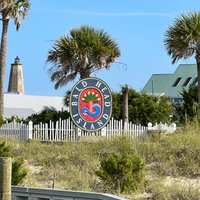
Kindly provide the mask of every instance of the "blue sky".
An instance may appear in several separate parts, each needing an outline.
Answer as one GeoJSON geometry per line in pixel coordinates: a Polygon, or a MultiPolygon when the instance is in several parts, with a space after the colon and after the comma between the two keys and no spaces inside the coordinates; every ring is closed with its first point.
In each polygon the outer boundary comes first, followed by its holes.
{"type": "Polygon", "coordinates": [[[110,70],[102,70],[93,74],[93,76],[103,79],[110,87],[114,91],[119,91],[122,85],[127,84],[137,91],[141,90],[149,78],[152,74],[167,73],[173,73],[179,63],[194,63],[194,59],[182,60],[174,65],[171,64],[171,60],[165,50],[163,42],[165,32],[180,12],[199,11],[200,7],[200,0],[187,0],[183,1],[177,0],[87,0],[31,0],[31,8],[29,14],[26,19],[21,22],[21,29],[17,33],[12,20],[9,26],[7,53],[7,64],[5,86],[5,91],[7,91],[9,73],[11,63],[13,63],[16,56],[19,56],[24,69],[25,94],[30,95],[39,95],[62,96],[73,86],[74,82],[58,90],[54,90],[54,84],[50,81],[47,71],[49,67],[46,63],[47,55],[48,51],[52,46],[55,40],[64,35],[68,34],[70,29],[84,25],[92,26],[98,29],[103,29],[110,34],[113,39],[117,42],[121,51],[121,56],[116,64],[113,64],[110,70]]]}

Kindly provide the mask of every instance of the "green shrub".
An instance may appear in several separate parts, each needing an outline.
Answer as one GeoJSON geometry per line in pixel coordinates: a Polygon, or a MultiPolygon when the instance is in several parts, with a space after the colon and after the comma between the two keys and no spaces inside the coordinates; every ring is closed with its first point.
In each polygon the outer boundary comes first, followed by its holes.
{"type": "Polygon", "coordinates": [[[198,99],[197,94],[198,94],[197,90],[197,86],[190,86],[188,90],[187,90],[183,88],[183,91],[179,94],[181,95],[183,99],[183,103],[174,105],[174,109],[173,120],[177,121],[175,122],[182,125],[188,124],[186,123],[191,122],[195,119],[193,118],[198,118],[198,123],[199,121],[200,107],[198,103],[198,99]]]}
{"type": "Polygon", "coordinates": [[[4,125],[4,121],[2,116],[0,116],[0,127],[3,123],[4,125]]]}
{"type": "MultiPolygon", "coordinates": [[[[25,168],[23,167],[24,161],[22,158],[17,158],[19,159],[13,159],[12,166],[12,185],[17,185],[21,183],[22,183],[23,180],[27,174],[27,172],[25,168]]],[[[11,147],[10,146],[6,146],[5,143],[5,142],[1,143],[0,144],[0,157],[13,157],[13,155],[11,151],[11,147]]]]}
{"type": "Polygon", "coordinates": [[[117,194],[124,193],[133,192],[137,190],[143,181],[144,179],[143,171],[144,167],[144,163],[142,161],[139,157],[127,155],[125,154],[121,155],[113,154],[109,156],[107,156],[102,160],[100,164],[100,168],[96,173],[100,178],[106,185],[110,185],[114,192],[119,193],[117,194]]]}
{"type": "Polygon", "coordinates": [[[16,158],[15,162],[12,163],[12,185],[17,185],[22,183],[24,178],[25,178],[27,174],[27,170],[23,167],[24,163],[24,160],[21,158],[17,159],[16,158]]]}
{"type": "Polygon", "coordinates": [[[10,146],[6,146],[5,143],[6,142],[2,142],[1,144],[0,142],[0,157],[12,157],[12,155],[10,146]]]}
{"type": "Polygon", "coordinates": [[[67,119],[70,115],[68,111],[56,111],[55,109],[51,108],[46,108],[41,111],[35,114],[31,114],[33,115],[27,117],[26,120],[26,122],[31,121],[35,124],[42,122],[45,123],[49,123],[50,120],[54,122],[59,120],[60,118],[63,119],[67,119]]]}
{"type": "Polygon", "coordinates": [[[24,122],[24,119],[21,118],[17,116],[14,115],[9,118],[5,118],[4,122],[8,121],[7,122],[9,123],[15,121],[18,123],[24,122]]]}
{"type": "Polygon", "coordinates": [[[19,123],[22,122],[24,122],[24,119],[22,119],[17,116],[14,115],[9,118],[2,119],[4,118],[2,117],[0,117],[0,126],[6,123],[7,121],[9,123],[15,121],[19,123]]]}

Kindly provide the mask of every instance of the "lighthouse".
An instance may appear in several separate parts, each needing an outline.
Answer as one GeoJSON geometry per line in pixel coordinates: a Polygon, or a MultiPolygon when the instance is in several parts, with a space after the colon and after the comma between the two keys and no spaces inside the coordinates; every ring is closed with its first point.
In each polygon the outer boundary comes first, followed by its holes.
{"type": "Polygon", "coordinates": [[[24,88],[23,71],[23,67],[18,56],[15,59],[14,63],[12,64],[11,65],[10,75],[9,80],[8,89],[8,93],[23,94],[24,94],[24,88]]]}

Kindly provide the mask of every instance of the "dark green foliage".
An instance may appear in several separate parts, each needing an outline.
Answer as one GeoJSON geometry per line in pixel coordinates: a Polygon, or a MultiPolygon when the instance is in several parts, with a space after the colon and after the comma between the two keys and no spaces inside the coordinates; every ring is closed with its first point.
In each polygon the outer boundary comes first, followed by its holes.
{"type": "Polygon", "coordinates": [[[67,107],[71,106],[70,105],[70,96],[71,92],[72,91],[68,90],[65,95],[63,99],[63,104],[67,107]]]}
{"type": "Polygon", "coordinates": [[[129,117],[130,121],[131,121],[138,124],[139,123],[143,125],[147,125],[148,123],[149,122],[154,123],[153,124],[157,122],[166,122],[166,124],[169,120],[169,116],[171,112],[172,108],[168,98],[164,96],[158,97],[152,96],[145,94],[138,94],[133,91],[130,90],[129,99],[130,97],[129,104],[129,117]]]}
{"type": "Polygon", "coordinates": [[[14,120],[18,123],[25,121],[17,116],[12,116],[9,118],[5,118],[4,122],[5,121],[7,121],[9,123],[14,121],[14,120]]]}
{"type": "Polygon", "coordinates": [[[108,185],[115,191],[113,192],[121,193],[125,193],[132,192],[136,191],[144,180],[143,170],[144,168],[144,164],[140,158],[135,156],[132,156],[125,154],[120,155],[114,154],[111,155],[106,157],[101,161],[100,168],[96,173],[106,185],[108,185]]]}
{"type": "Polygon", "coordinates": [[[113,109],[112,116],[114,119],[121,120],[122,118],[122,95],[120,93],[114,92],[112,94],[112,107],[113,109]]]}
{"type": "Polygon", "coordinates": [[[174,119],[180,123],[183,124],[187,123],[189,121],[193,121],[198,115],[200,107],[199,108],[197,93],[197,86],[192,86],[187,90],[183,89],[181,95],[183,98],[183,103],[175,105],[174,119]]]}
{"type": "Polygon", "coordinates": [[[0,127],[3,123],[4,124],[3,116],[2,118],[0,115],[0,127]]]}
{"type": "Polygon", "coordinates": [[[14,120],[19,123],[25,121],[17,116],[11,116],[10,118],[6,118],[4,119],[0,117],[0,126],[7,122],[9,123],[14,121],[14,120]]]}
{"type": "Polygon", "coordinates": [[[12,157],[11,149],[10,146],[6,146],[5,143],[5,142],[1,143],[0,144],[0,157],[12,157]]]}
{"type": "Polygon", "coordinates": [[[27,175],[27,171],[26,169],[22,167],[24,163],[24,160],[22,158],[18,158],[20,159],[14,160],[16,161],[12,163],[12,185],[16,185],[21,184],[23,180],[26,176],[27,175]]]}
{"type": "MultiPolygon", "coordinates": [[[[159,97],[151,96],[146,94],[142,94],[137,92],[133,89],[129,89],[128,106],[129,104],[129,121],[130,121],[137,124],[146,125],[150,122],[154,124],[154,123],[158,122],[164,122],[166,123],[170,121],[169,117],[172,111],[172,107],[170,103],[168,98],[164,96],[159,97]]],[[[113,93],[113,117],[116,119],[120,120],[122,115],[122,94],[120,93],[113,93]]]]}
{"type": "Polygon", "coordinates": [[[40,122],[47,123],[51,120],[52,121],[57,121],[61,118],[62,119],[67,119],[70,115],[68,111],[57,111],[50,108],[51,109],[47,108],[45,109],[40,112],[36,114],[30,115],[32,116],[27,117],[26,122],[31,121],[35,124],[40,123],[40,122]]]}
{"type": "MultiPolygon", "coordinates": [[[[27,174],[27,170],[23,167],[24,161],[22,158],[15,159],[13,158],[12,167],[12,185],[17,185],[21,183],[22,183],[23,180],[27,174]]],[[[0,157],[13,157],[13,156],[12,151],[11,153],[11,148],[10,146],[6,146],[5,143],[5,142],[1,143],[0,144],[0,157]]]]}

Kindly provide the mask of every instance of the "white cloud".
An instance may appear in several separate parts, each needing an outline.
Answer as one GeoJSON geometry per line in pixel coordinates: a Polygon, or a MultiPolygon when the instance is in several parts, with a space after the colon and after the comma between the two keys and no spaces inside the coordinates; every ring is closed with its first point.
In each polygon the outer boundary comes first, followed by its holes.
{"type": "Polygon", "coordinates": [[[37,8],[37,10],[41,10],[49,12],[69,13],[70,14],[86,15],[95,16],[100,16],[117,17],[123,17],[140,16],[153,16],[166,17],[173,16],[177,13],[171,13],[153,12],[116,12],[96,12],[92,11],[74,10],[61,9],[47,8],[37,8]]]}

